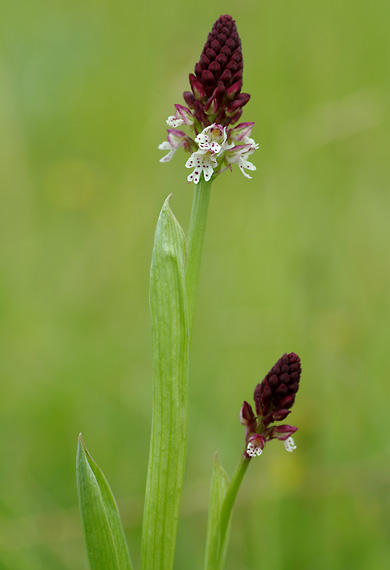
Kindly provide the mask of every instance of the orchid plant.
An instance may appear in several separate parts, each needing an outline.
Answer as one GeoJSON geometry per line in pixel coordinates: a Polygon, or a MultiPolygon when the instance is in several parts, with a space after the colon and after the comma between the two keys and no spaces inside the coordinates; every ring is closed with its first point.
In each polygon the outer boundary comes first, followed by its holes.
{"type": "MultiPolygon", "coordinates": [[[[159,162],[168,163],[179,148],[190,154],[185,163],[186,168],[191,169],[186,181],[194,183],[194,195],[187,239],[171,210],[168,197],[161,210],[156,229],[150,275],[150,310],[152,330],[153,366],[154,378],[151,438],[144,511],[142,541],[142,570],[169,570],[173,568],[180,503],[183,485],[188,435],[188,379],[190,340],[203,246],[211,184],[223,172],[237,165],[246,178],[251,178],[247,171],[257,170],[249,158],[259,147],[251,137],[254,122],[239,122],[250,96],[242,91],[243,62],[240,40],[233,17],[222,14],[214,24],[193,74],[189,76],[191,90],[184,93],[185,105],[175,104],[175,114],[168,117],[167,139],[158,148],[168,152],[159,162]],[[187,134],[180,128],[187,128],[187,134]]],[[[296,449],[292,436],[298,428],[280,423],[290,414],[299,386],[301,367],[300,359],[294,352],[282,356],[254,390],[255,412],[246,400],[241,407],[239,418],[245,429],[243,448],[239,453],[239,463],[230,481],[215,455],[211,486],[205,561],[205,570],[222,570],[225,562],[232,511],[239,488],[250,462],[263,453],[266,443],[273,439],[281,440],[289,453],[296,449]]],[[[77,457],[77,483],[82,524],[90,568],[94,570],[128,570],[133,568],[115,500],[105,477],[88,452],[80,434],[77,457]]]]}

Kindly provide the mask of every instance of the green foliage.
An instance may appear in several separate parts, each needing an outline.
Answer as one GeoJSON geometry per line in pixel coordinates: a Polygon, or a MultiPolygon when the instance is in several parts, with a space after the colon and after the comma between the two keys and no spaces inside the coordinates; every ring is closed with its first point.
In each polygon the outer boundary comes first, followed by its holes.
{"type": "Polygon", "coordinates": [[[274,570],[317,567],[321,570],[387,570],[389,563],[390,494],[388,445],[390,385],[387,371],[390,312],[388,246],[390,239],[388,68],[390,3],[386,1],[274,2],[197,2],[145,3],[78,0],[1,2],[0,35],[0,380],[0,566],[2,570],[85,570],[87,566],[74,483],[74,438],[81,430],[99,453],[99,464],[108,467],[136,568],[140,568],[140,536],[150,433],[152,380],[148,302],[148,274],[157,210],[169,191],[174,191],[175,213],[186,230],[193,191],[185,182],[184,155],[177,152],[169,165],[159,164],[158,144],[165,138],[165,121],[188,88],[187,78],[209,32],[210,21],[224,11],[235,16],[242,39],[244,59],[244,90],[252,95],[241,120],[256,122],[252,136],[262,144],[253,161],[258,166],[251,181],[229,171],[213,183],[205,248],[192,339],[190,442],[176,562],[178,569],[197,570],[203,566],[211,458],[217,449],[226,471],[231,475],[244,437],[237,416],[243,400],[250,397],[266,366],[286,350],[296,350],[303,358],[302,387],[294,409],[298,450],[287,456],[274,444],[251,467],[236,504],[226,570],[258,569],[260,552],[263,569],[274,570]]]}
{"type": "Polygon", "coordinates": [[[150,309],[152,328],[153,369],[154,375],[152,428],[144,513],[142,543],[142,569],[147,570],[159,569],[168,570],[172,569],[175,551],[176,535],[187,448],[188,414],[188,377],[189,335],[185,272],[185,234],[171,211],[168,198],[165,202],[160,214],[156,228],[150,275],[150,309]]]}
{"type": "Polygon", "coordinates": [[[84,536],[88,558],[91,570],[133,570],[117,506],[112,492],[104,475],[87,450],[80,433],[78,443],[76,469],[78,495],[84,536]]]}

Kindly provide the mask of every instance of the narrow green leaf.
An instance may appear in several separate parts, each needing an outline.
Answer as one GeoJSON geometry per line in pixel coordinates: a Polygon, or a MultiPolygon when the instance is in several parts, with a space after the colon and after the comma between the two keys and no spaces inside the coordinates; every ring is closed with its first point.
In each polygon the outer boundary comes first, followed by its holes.
{"type": "Polygon", "coordinates": [[[205,570],[222,570],[224,563],[228,544],[230,519],[227,532],[221,538],[221,513],[222,507],[229,484],[229,479],[225,471],[219,461],[216,453],[214,459],[213,471],[211,484],[206,547],[205,570]]]}
{"type": "Polygon", "coordinates": [[[165,202],[160,214],[156,229],[150,276],[150,302],[154,380],[152,428],[144,513],[142,541],[142,570],[171,570],[173,564],[181,494],[183,483],[187,443],[188,403],[188,364],[189,338],[185,275],[185,235],[169,208],[169,197],[165,202]]]}
{"type": "Polygon", "coordinates": [[[117,506],[113,494],[104,475],[87,450],[80,433],[78,441],[76,468],[77,485],[80,509],[84,538],[91,570],[133,570],[117,506]]]}

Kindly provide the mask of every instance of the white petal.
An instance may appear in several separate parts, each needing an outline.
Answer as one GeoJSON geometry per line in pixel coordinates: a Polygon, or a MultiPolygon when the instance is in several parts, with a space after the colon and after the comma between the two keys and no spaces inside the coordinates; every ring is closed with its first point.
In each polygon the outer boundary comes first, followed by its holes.
{"type": "Polygon", "coordinates": [[[202,166],[205,180],[208,181],[209,181],[214,171],[211,165],[207,164],[203,164],[202,166]]]}
{"type": "Polygon", "coordinates": [[[283,441],[286,451],[291,452],[295,450],[296,448],[296,446],[292,437],[290,437],[283,441]]]}
{"type": "Polygon", "coordinates": [[[168,141],[163,141],[158,147],[158,149],[163,150],[172,150],[173,147],[172,146],[168,141]]]}
{"type": "Polygon", "coordinates": [[[175,128],[182,125],[184,123],[183,119],[179,118],[178,118],[175,116],[169,116],[166,122],[168,126],[175,128]]]}
{"type": "Polygon", "coordinates": [[[244,169],[242,165],[240,164],[239,163],[239,167],[244,176],[248,178],[248,179],[252,179],[252,177],[244,171],[244,169]]]}
{"type": "Polygon", "coordinates": [[[160,159],[160,162],[169,162],[173,156],[175,152],[175,150],[171,150],[167,155],[160,159]]]}
{"type": "Polygon", "coordinates": [[[247,169],[252,171],[256,170],[256,166],[251,163],[251,162],[244,160],[242,162],[243,167],[247,169]]]}

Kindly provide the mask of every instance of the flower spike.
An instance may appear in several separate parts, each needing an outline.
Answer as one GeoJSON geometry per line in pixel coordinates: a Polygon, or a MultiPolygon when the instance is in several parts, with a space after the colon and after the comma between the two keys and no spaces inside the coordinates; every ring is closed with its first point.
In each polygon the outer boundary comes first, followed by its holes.
{"type": "Polygon", "coordinates": [[[261,454],[266,443],[274,438],[283,442],[285,448],[289,453],[297,449],[292,436],[298,428],[289,424],[277,425],[273,423],[285,419],[290,412],[298,390],[301,372],[301,365],[299,356],[294,353],[282,355],[261,383],[256,386],[254,395],[257,417],[248,402],[244,402],[240,412],[240,422],[246,427],[245,434],[246,449],[244,453],[245,457],[254,457],[261,454]]]}
{"type": "MultiPolygon", "coordinates": [[[[187,107],[179,104],[175,105],[176,113],[167,118],[168,130],[168,140],[160,144],[159,149],[170,151],[159,161],[168,163],[179,146],[184,146],[185,151],[193,153],[184,166],[195,169],[186,179],[190,182],[199,183],[202,175],[206,181],[226,170],[231,170],[236,163],[246,178],[252,178],[246,171],[253,171],[257,169],[247,158],[260,146],[250,137],[254,122],[240,123],[237,127],[231,128],[241,117],[243,108],[249,101],[250,95],[242,92],[243,80],[242,81],[243,65],[241,42],[234,19],[229,15],[221,15],[214,24],[193,73],[189,75],[191,90],[184,92],[183,96],[187,107]],[[173,138],[172,131],[184,125],[194,131],[194,136],[180,141],[173,138]]],[[[181,138],[183,133],[178,131],[181,138]]]]}

